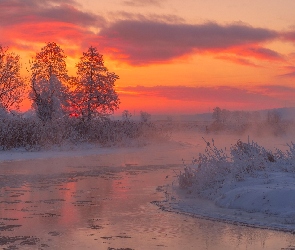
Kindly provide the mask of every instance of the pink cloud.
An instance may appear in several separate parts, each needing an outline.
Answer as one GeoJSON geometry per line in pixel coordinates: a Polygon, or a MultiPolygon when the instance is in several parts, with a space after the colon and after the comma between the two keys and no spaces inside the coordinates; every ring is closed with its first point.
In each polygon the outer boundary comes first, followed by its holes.
{"type": "Polygon", "coordinates": [[[289,72],[284,74],[277,76],[280,77],[287,77],[291,78],[295,77],[295,66],[287,66],[283,68],[287,71],[289,72]]]}
{"type": "Polygon", "coordinates": [[[230,61],[235,63],[238,64],[246,66],[256,67],[260,67],[260,66],[256,64],[245,58],[240,57],[233,55],[223,55],[221,56],[217,56],[216,58],[218,59],[230,61]]]}
{"type": "Polygon", "coordinates": [[[285,74],[279,76],[283,77],[289,77],[293,78],[294,77],[295,79],[295,71],[285,74]]]}
{"type": "Polygon", "coordinates": [[[69,0],[62,1],[60,0],[46,0],[42,1],[34,0],[25,0],[27,1],[17,0],[12,1],[10,0],[1,0],[0,3],[1,14],[0,17],[0,24],[5,27],[9,27],[15,25],[26,23],[51,22],[61,22],[74,24],[86,27],[91,26],[101,26],[105,24],[105,20],[103,17],[89,13],[79,10],[75,1],[69,0]]]}
{"type": "MultiPolygon", "coordinates": [[[[23,46],[22,41],[33,44],[37,42],[44,43],[50,41],[55,41],[62,45],[67,45],[72,41],[74,37],[78,38],[82,36],[85,39],[93,40],[94,34],[76,25],[64,23],[54,22],[40,22],[38,23],[24,23],[10,28],[3,31],[3,37],[2,42],[6,45],[20,48],[23,46]],[[12,36],[15,39],[11,39],[12,36]]],[[[76,45],[82,46],[82,41],[77,38],[76,45]]],[[[24,47],[24,51],[29,48],[24,47]]]]}
{"type": "Polygon", "coordinates": [[[288,40],[294,42],[295,42],[295,31],[290,31],[282,33],[282,38],[286,40],[288,40]]]}
{"type": "Polygon", "coordinates": [[[237,54],[249,57],[252,57],[257,59],[273,61],[283,61],[284,59],[283,55],[273,50],[267,48],[259,47],[246,47],[248,48],[243,48],[237,51],[237,54]]]}
{"type": "Polygon", "coordinates": [[[253,58],[258,60],[275,61],[285,61],[285,60],[284,56],[277,52],[273,50],[267,48],[259,47],[245,47],[241,46],[243,47],[238,47],[224,51],[225,52],[222,52],[227,54],[225,55],[216,56],[217,59],[227,60],[235,63],[247,66],[257,67],[261,67],[247,58],[253,58]]]}

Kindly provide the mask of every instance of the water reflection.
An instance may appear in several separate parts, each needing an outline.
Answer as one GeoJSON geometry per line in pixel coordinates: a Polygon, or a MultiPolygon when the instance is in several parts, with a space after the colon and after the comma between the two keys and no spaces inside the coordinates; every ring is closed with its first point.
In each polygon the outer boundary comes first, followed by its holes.
{"type": "Polygon", "coordinates": [[[164,193],[155,190],[158,185],[171,184],[174,166],[149,166],[143,167],[131,166],[122,168],[82,167],[84,168],[69,167],[57,172],[44,175],[30,171],[23,171],[21,175],[13,174],[13,170],[8,174],[0,176],[1,180],[0,215],[1,246],[12,249],[106,249],[110,248],[153,249],[266,249],[280,249],[295,245],[295,240],[293,234],[251,228],[194,218],[178,214],[163,211],[151,203],[151,201],[164,199],[164,193]]]}

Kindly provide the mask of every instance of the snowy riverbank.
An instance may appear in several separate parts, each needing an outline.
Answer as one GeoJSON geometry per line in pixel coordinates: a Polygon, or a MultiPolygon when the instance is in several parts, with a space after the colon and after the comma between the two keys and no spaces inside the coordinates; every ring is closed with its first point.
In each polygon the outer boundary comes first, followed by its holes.
{"type": "Polygon", "coordinates": [[[240,142],[231,147],[230,154],[222,150],[218,149],[213,145],[207,142],[206,154],[200,154],[200,158],[194,161],[192,165],[186,166],[183,172],[178,177],[179,185],[174,184],[169,190],[170,195],[168,200],[160,204],[164,209],[212,219],[258,227],[269,228],[287,231],[295,231],[295,165],[294,144],[290,145],[289,149],[285,151],[277,150],[273,152],[265,149],[253,142],[245,143],[240,142]]]}
{"type": "Polygon", "coordinates": [[[157,204],[165,210],[189,215],[190,216],[210,219],[242,225],[286,231],[295,231],[295,198],[294,175],[287,173],[271,173],[267,179],[267,184],[264,178],[251,178],[237,184],[230,184],[223,186],[222,190],[214,195],[216,197],[211,199],[202,197],[196,194],[186,190],[168,189],[169,199],[157,204]]]}

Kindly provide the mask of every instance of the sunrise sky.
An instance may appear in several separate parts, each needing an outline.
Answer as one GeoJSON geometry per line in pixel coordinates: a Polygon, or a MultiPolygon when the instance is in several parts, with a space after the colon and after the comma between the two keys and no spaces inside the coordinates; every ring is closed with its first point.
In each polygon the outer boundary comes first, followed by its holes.
{"type": "Polygon", "coordinates": [[[24,76],[30,60],[47,42],[56,42],[66,52],[69,74],[75,75],[75,64],[84,51],[91,46],[96,46],[105,59],[105,63],[109,70],[119,75],[120,79],[115,83],[121,102],[119,113],[126,109],[132,112],[146,111],[153,114],[164,114],[184,113],[188,114],[208,112],[217,106],[232,110],[249,110],[295,106],[295,0],[289,0],[221,0],[69,0],[0,0],[0,44],[21,55],[24,76]]]}

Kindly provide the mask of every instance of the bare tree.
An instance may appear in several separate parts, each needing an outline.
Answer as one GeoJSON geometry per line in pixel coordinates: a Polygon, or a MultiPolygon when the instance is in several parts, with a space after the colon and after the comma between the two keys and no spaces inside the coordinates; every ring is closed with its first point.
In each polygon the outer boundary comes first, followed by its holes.
{"type": "Polygon", "coordinates": [[[8,112],[12,108],[18,108],[20,103],[24,97],[25,83],[24,79],[21,78],[20,73],[21,64],[20,63],[20,57],[12,53],[7,52],[7,50],[0,46],[0,108],[8,112]]]}
{"type": "Polygon", "coordinates": [[[76,65],[77,69],[77,77],[73,81],[73,85],[75,89],[73,93],[72,104],[74,112],[78,112],[83,121],[86,119],[89,121],[96,116],[104,116],[111,113],[119,107],[119,98],[114,88],[115,86],[115,81],[120,78],[114,73],[109,72],[107,68],[104,65],[103,56],[99,53],[95,47],[90,47],[87,52],[84,52],[78,64],[76,65]]]}
{"type": "Polygon", "coordinates": [[[68,80],[64,51],[54,42],[51,42],[41,49],[41,52],[37,53],[35,57],[31,63],[31,91],[30,96],[33,101],[33,108],[35,109],[38,116],[41,120],[45,122],[52,119],[57,117],[61,117],[65,112],[68,105],[69,93],[69,89],[62,83],[68,80]]]}

